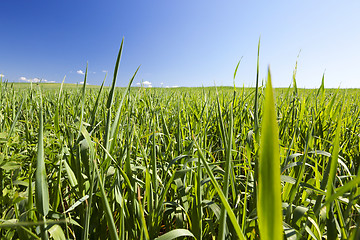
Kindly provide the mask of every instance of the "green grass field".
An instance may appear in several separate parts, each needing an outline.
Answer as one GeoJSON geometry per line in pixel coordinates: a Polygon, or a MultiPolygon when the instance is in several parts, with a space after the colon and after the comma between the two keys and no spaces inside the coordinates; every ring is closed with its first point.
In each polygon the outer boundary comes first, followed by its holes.
{"type": "MultiPolygon", "coordinates": [[[[266,79],[267,85],[254,88],[179,88],[173,89],[151,88],[116,88],[116,76],[109,87],[90,86],[82,85],[0,83],[0,179],[1,183],[0,202],[1,206],[0,229],[1,239],[173,239],[348,239],[360,239],[359,196],[360,168],[359,139],[360,89],[325,89],[323,84],[317,89],[297,89],[295,73],[293,87],[272,90],[270,70],[266,79]]],[[[118,61],[113,75],[117,76],[118,61]]]]}

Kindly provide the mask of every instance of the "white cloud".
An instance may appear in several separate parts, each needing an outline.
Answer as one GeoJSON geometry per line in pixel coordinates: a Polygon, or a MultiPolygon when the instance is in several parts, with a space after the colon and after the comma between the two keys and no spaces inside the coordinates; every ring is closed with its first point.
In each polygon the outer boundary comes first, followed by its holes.
{"type": "Polygon", "coordinates": [[[48,81],[47,79],[33,78],[20,77],[19,80],[27,82],[38,83],[40,82],[45,83],[55,83],[55,81],[48,81]]]}
{"type": "Polygon", "coordinates": [[[135,84],[139,86],[140,86],[140,85],[144,87],[152,88],[152,83],[148,81],[143,81],[145,82],[137,83],[135,84]]]}
{"type": "Polygon", "coordinates": [[[4,74],[0,74],[0,77],[4,77],[4,74]]]}
{"type": "Polygon", "coordinates": [[[109,71],[105,70],[102,70],[102,72],[107,73],[109,71]]]}
{"type": "Polygon", "coordinates": [[[178,88],[180,86],[175,85],[173,86],[167,86],[164,88],[178,88]]]}
{"type": "MultiPolygon", "coordinates": [[[[29,78],[29,79],[25,77],[20,77],[19,80],[28,82],[32,82],[35,83],[40,82],[40,79],[38,78],[29,78]]],[[[46,82],[46,81],[47,80],[43,81],[46,82]]]]}
{"type": "Polygon", "coordinates": [[[96,74],[96,72],[93,72],[93,74],[96,74]]]}
{"type": "Polygon", "coordinates": [[[81,70],[77,70],[77,73],[82,75],[86,74],[81,70]]]}

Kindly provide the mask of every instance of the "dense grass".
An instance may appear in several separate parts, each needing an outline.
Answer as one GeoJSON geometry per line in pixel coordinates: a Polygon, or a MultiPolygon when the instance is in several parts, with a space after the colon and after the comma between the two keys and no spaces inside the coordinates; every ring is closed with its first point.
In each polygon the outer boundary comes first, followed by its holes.
{"type": "Polygon", "coordinates": [[[116,76],[112,86],[108,88],[90,88],[85,85],[74,88],[59,86],[55,89],[45,89],[44,85],[18,88],[14,85],[1,83],[0,107],[0,177],[2,189],[0,193],[1,209],[0,229],[2,239],[52,238],[57,239],[172,239],[178,237],[202,239],[273,239],[284,234],[284,239],[359,239],[359,193],[360,172],[359,119],[360,109],[359,90],[323,89],[305,90],[297,89],[295,78],[292,88],[272,90],[271,84],[255,88],[187,88],[171,89],[115,88],[116,76]]]}

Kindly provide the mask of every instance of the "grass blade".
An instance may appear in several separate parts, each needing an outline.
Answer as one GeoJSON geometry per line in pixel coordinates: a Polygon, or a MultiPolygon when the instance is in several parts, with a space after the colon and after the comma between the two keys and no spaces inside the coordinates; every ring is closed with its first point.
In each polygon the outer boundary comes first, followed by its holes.
{"type": "Polygon", "coordinates": [[[170,240],[175,239],[181,237],[193,237],[194,239],[194,236],[189,230],[185,229],[175,229],[155,239],[158,240],[170,240]]]}
{"type": "MultiPolygon", "coordinates": [[[[40,124],[39,122],[38,140],[37,159],[35,179],[35,189],[36,205],[37,211],[42,215],[44,222],[49,210],[49,195],[48,188],[46,171],[44,157],[44,151],[43,128],[43,118],[42,105],[42,101],[41,90],[40,92],[40,103],[39,116],[40,124]]],[[[43,225],[42,230],[42,239],[49,239],[43,225]]]]}
{"type": "MultiPolygon", "coordinates": [[[[113,215],[113,214],[110,207],[104,187],[104,183],[101,175],[98,168],[96,159],[93,159],[95,171],[99,181],[100,190],[101,194],[101,199],[104,206],[105,216],[107,221],[110,234],[111,238],[116,240],[119,239],[117,234],[117,230],[114,222],[113,215]]],[[[81,127],[81,132],[86,140],[88,142],[90,151],[93,152],[94,150],[93,142],[92,142],[89,134],[84,126],[81,127]]]]}
{"type": "Polygon", "coordinates": [[[215,178],[215,177],[210,168],[209,164],[208,164],[202,151],[194,136],[193,135],[193,139],[198,151],[199,156],[202,161],[207,173],[208,174],[215,189],[220,198],[221,201],[225,208],[227,213],[229,216],[231,223],[232,223],[238,238],[242,240],[245,240],[245,236],[244,236],[236,217],[223,192],[215,178]]]}
{"type": "MultiPolygon", "coordinates": [[[[229,190],[229,181],[231,168],[232,152],[231,154],[232,149],[233,131],[233,108],[231,105],[230,114],[230,127],[229,131],[226,136],[228,138],[223,140],[227,142],[225,152],[225,167],[223,191],[225,197],[228,198],[229,190]]],[[[224,204],[221,209],[219,234],[218,235],[218,239],[225,239],[226,219],[226,210],[224,206],[224,204]]],[[[220,110],[219,109],[219,114],[221,114],[220,110]]]]}
{"type": "Polygon", "coordinates": [[[260,232],[261,239],[266,240],[279,239],[283,239],[282,220],[282,206],[281,197],[280,174],[280,159],[279,152],[278,131],[272,85],[271,80],[270,70],[268,70],[268,77],[263,114],[263,119],[261,135],[260,155],[259,164],[259,177],[257,209],[260,232]]]}

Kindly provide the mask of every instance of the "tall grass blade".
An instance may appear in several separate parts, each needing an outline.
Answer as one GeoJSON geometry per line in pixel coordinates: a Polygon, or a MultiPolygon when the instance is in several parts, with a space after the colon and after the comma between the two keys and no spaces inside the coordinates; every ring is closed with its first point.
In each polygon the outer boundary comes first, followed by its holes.
{"type": "Polygon", "coordinates": [[[86,87],[87,81],[88,67],[88,63],[87,63],[84,79],[83,87],[82,88],[81,101],[81,105],[79,127],[79,134],[78,132],[79,136],[81,134],[80,131],[82,125],[84,112],[85,98],[86,87]]]}
{"type": "MultiPolygon", "coordinates": [[[[49,196],[47,178],[45,164],[44,150],[43,127],[44,129],[43,119],[42,100],[41,91],[40,91],[39,114],[39,125],[38,138],[37,159],[36,164],[35,185],[35,189],[36,205],[37,211],[42,215],[44,222],[46,219],[46,217],[49,211],[49,196]]],[[[48,236],[43,225],[41,235],[42,239],[48,239],[48,236]]]]}
{"type": "MultiPolygon", "coordinates": [[[[332,155],[331,157],[330,168],[326,190],[326,200],[328,200],[331,196],[333,192],[333,186],[337,169],[338,160],[339,152],[339,147],[340,143],[339,142],[341,126],[341,110],[339,110],[339,112],[336,131],[334,145],[332,155]]],[[[329,203],[326,208],[327,218],[327,238],[331,240],[332,239],[337,239],[337,233],[335,221],[335,217],[333,211],[333,203],[329,203]]]]}
{"type": "Polygon", "coordinates": [[[101,95],[104,85],[106,79],[107,73],[106,73],[103,81],[101,85],[95,102],[94,107],[91,113],[89,121],[91,128],[94,129],[95,125],[96,116],[98,109],[100,99],[101,95]]]}
{"type": "MultiPolygon", "coordinates": [[[[94,171],[95,171],[99,181],[100,190],[101,194],[101,200],[105,208],[104,210],[106,219],[108,224],[109,232],[112,240],[116,239],[115,240],[119,239],[117,234],[117,230],[114,222],[113,215],[113,214],[110,207],[109,202],[107,198],[107,195],[104,188],[104,183],[101,175],[98,168],[96,159],[93,159],[94,167],[94,171]]],[[[92,142],[89,134],[84,126],[81,127],[81,132],[86,140],[88,142],[90,151],[93,152],[94,150],[93,142],[92,142]]]]}
{"type": "Polygon", "coordinates": [[[63,88],[64,82],[66,77],[65,75],[61,84],[58,96],[56,108],[55,112],[54,121],[54,126],[57,133],[58,133],[60,129],[59,124],[59,109],[61,102],[61,96],[63,88]]]}
{"type": "Polygon", "coordinates": [[[120,123],[120,115],[123,104],[126,98],[130,92],[131,86],[136,75],[140,67],[140,65],[135,72],[130,80],[126,89],[123,95],[117,111],[113,122],[111,128],[110,135],[110,139],[112,139],[112,143],[109,152],[111,153],[116,143],[116,139],[115,139],[118,132],[119,127],[120,123]]]}
{"type": "MultiPolygon", "coordinates": [[[[225,152],[225,170],[223,182],[224,182],[223,189],[223,191],[225,198],[228,198],[229,190],[229,181],[231,168],[232,152],[233,129],[233,108],[231,105],[230,112],[230,127],[229,131],[225,140],[227,142],[225,152]]],[[[224,204],[221,209],[221,212],[219,225],[219,230],[218,239],[225,239],[226,219],[226,210],[224,204]]]]}
{"type": "Polygon", "coordinates": [[[259,168],[258,200],[257,204],[258,208],[257,209],[260,233],[261,239],[265,240],[282,239],[283,237],[282,220],[282,204],[281,197],[280,174],[280,164],[279,147],[277,119],[276,114],[271,79],[270,68],[268,71],[268,77],[265,95],[265,99],[261,134],[259,168]]]}
{"type": "MultiPolygon", "coordinates": [[[[124,39],[123,37],[120,47],[116,62],[114,71],[112,84],[110,90],[106,105],[107,112],[106,127],[105,133],[104,144],[105,148],[110,152],[110,145],[109,143],[111,131],[111,108],[113,104],[117,77],[119,67],[122,54],[124,39]]],[[[105,169],[107,168],[109,160],[107,159],[105,152],[104,155],[104,159],[105,169]]]]}
{"type": "Polygon", "coordinates": [[[259,141],[259,128],[258,111],[258,98],[259,80],[259,63],[260,45],[260,36],[259,38],[258,46],[257,59],[257,66],[256,81],[255,94],[254,111],[254,127],[255,137],[256,141],[259,141]]]}

